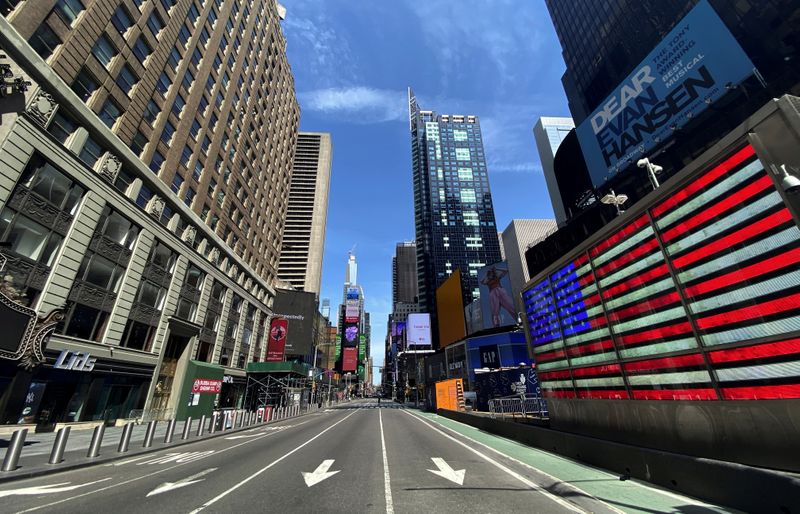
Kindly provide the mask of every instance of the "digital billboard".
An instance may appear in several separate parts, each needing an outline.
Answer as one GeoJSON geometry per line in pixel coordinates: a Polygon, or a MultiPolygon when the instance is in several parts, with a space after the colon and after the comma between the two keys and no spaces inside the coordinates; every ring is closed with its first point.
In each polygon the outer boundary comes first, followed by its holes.
{"type": "Polygon", "coordinates": [[[444,347],[466,337],[466,327],[462,291],[461,273],[460,269],[454,272],[436,291],[437,317],[439,337],[439,346],[444,347]]]}
{"type": "Polygon", "coordinates": [[[358,356],[359,362],[363,362],[366,358],[366,337],[363,333],[359,337],[358,352],[358,356]]]}
{"type": "Polygon", "coordinates": [[[407,322],[406,344],[409,351],[420,350],[426,350],[431,349],[432,344],[431,335],[431,323],[430,314],[424,313],[412,313],[408,315],[407,322]]]}
{"type": "Polygon", "coordinates": [[[356,371],[357,367],[357,348],[353,347],[351,348],[344,348],[342,356],[342,372],[352,372],[356,371]]]}
{"type": "Polygon", "coordinates": [[[359,328],[358,323],[345,323],[342,334],[342,343],[344,348],[353,347],[357,347],[359,340],[359,328]]]}
{"type": "Polygon", "coordinates": [[[731,84],[736,85],[754,73],[754,65],[714,10],[706,0],[701,1],[677,24],[633,71],[576,130],[594,186],[599,186],[618,172],[647,154],[651,149],[669,139],[675,131],[727,93],[731,84]]]}
{"type": "Polygon", "coordinates": [[[479,269],[478,274],[482,323],[484,329],[515,325],[517,316],[514,307],[512,288],[507,262],[502,261],[479,269]]]}
{"type": "Polygon", "coordinates": [[[273,318],[271,321],[267,349],[266,362],[284,361],[285,346],[288,328],[288,320],[281,318],[273,318]]]}
{"type": "Polygon", "coordinates": [[[392,333],[391,331],[392,342],[396,347],[398,352],[405,351],[406,321],[399,321],[395,322],[392,322],[392,333]]]}
{"type": "Polygon", "coordinates": [[[358,300],[347,300],[345,307],[345,321],[350,323],[354,323],[359,321],[360,317],[360,308],[358,300]]]}
{"type": "Polygon", "coordinates": [[[728,400],[800,398],[800,380],[794,370],[800,366],[800,343],[796,337],[800,324],[800,231],[751,145],[745,145],[683,183],[671,187],[658,203],[584,250],[570,256],[548,273],[540,276],[523,292],[529,341],[533,346],[539,379],[546,396],[561,397],[660,400],[728,400]]]}
{"type": "Polygon", "coordinates": [[[314,321],[317,310],[317,302],[315,293],[309,292],[277,289],[273,306],[274,314],[288,321],[288,333],[285,352],[289,355],[302,356],[313,354],[314,321]]]}

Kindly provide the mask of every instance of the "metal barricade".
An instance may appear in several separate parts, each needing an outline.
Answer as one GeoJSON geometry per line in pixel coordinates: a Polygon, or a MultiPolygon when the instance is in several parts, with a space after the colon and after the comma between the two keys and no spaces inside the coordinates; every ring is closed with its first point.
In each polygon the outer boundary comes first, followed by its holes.
{"type": "Polygon", "coordinates": [[[496,398],[489,400],[489,413],[491,418],[496,418],[505,419],[510,416],[513,420],[518,417],[536,419],[548,419],[549,415],[547,408],[546,401],[541,396],[528,394],[523,396],[519,395],[496,398]]]}

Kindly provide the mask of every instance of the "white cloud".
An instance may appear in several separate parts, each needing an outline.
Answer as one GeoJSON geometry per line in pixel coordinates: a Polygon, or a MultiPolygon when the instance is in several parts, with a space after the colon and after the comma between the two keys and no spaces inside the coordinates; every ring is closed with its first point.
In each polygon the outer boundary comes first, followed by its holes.
{"type": "Polygon", "coordinates": [[[302,109],[343,117],[349,121],[364,123],[371,123],[403,120],[407,119],[407,100],[405,91],[386,90],[362,86],[350,86],[352,87],[329,88],[303,92],[298,94],[302,109]]]}

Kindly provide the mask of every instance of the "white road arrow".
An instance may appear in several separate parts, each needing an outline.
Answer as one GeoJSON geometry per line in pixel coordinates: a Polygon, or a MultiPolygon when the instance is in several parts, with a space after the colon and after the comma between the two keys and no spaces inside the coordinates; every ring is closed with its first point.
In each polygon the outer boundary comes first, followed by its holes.
{"type": "Polygon", "coordinates": [[[318,466],[314,472],[301,472],[307,486],[310,487],[338,473],[341,470],[333,471],[328,471],[334,462],[334,458],[333,459],[325,460],[318,466]]]}
{"type": "Polygon", "coordinates": [[[3,497],[15,495],[31,495],[50,494],[69,491],[101,482],[111,480],[111,477],[83,484],[69,486],[70,482],[59,483],[32,487],[0,491],[0,497],[3,497]]]}
{"type": "Polygon", "coordinates": [[[165,482],[154,489],[145,496],[149,497],[169,491],[187,486],[205,480],[200,478],[216,470],[218,468],[210,468],[190,476],[176,482],[165,482]]]}
{"type": "Polygon", "coordinates": [[[427,469],[432,473],[442,477],[459,485],[463,485],[465,474],[465,469],[455,470],[441,458],[432,458],[433,463],[440,469],[437,470],[427,469]]]}

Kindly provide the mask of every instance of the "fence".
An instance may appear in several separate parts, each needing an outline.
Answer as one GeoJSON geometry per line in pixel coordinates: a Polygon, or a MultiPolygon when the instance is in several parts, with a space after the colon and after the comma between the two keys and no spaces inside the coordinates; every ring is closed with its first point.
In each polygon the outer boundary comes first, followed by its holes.
{"type": "Polygon", "coordinates": [[[547,408],[546,402],[541,396],[528,394],[524,395],[517,395],[492,399],[489,400],[489,407],[490,417],[504,419],[508,416],[512,418],[549,419],[549,414],[547,408]]]}

